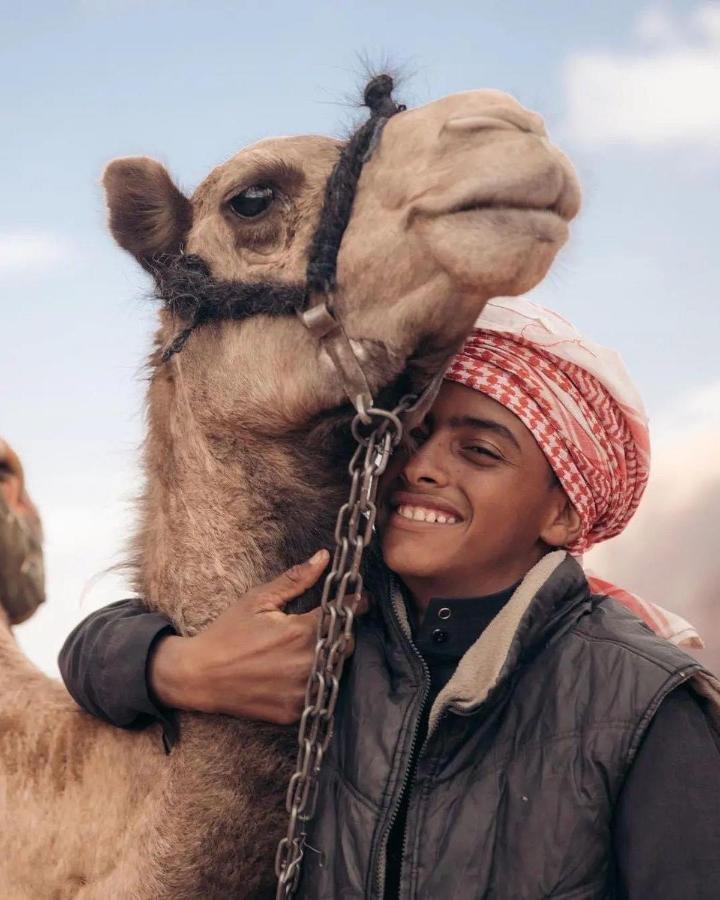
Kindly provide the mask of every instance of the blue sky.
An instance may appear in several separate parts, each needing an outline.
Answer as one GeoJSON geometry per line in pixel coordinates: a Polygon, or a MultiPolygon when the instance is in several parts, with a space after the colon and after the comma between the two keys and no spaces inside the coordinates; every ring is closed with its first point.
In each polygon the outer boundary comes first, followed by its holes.
{"type": "Polygon", "coordinates": [[[717,214],[720,203],[720,3],[548,2],[319,2],[157,2],[97,0],[19,4],[2,0],[0,44],[0,328],[4,337],[0,366],[0,431],[19,449],[47,526],[50,603],[20,634],[30,654],[50,672],[62,636],[89,607],[115,599],[123,588],[115,578],[102,579],[80,603],[87,579],[118,559],[131,518],[126,501],[137,487],[136,450],[142,435],[142,361],[148,347],[153,315],[143,274],[112,243],[106,231],[99,177],[105,162],[118,155],[147,154],[161,159],[189,190],[216,164],[259,136],[305,132],[344,133],[355,114],[344,102],[362,80],[359,57],[388,58],[409,73],[401,96],[411,105],[474,86],[503,88],[545,117],[552,136],[574,161],[585,189],[585,206],[568,246],[535,298],[561,311],[594,337],[621,350],[661,431],[688,418],[717,421],[720,391],[718,362],[720,265],[717,214]]]}

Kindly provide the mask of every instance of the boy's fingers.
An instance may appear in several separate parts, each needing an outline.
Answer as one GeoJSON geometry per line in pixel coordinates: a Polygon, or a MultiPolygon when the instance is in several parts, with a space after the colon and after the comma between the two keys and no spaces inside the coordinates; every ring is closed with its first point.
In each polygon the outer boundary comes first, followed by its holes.
{"type": "MultiPolygon", "coordinates": [[[[354,610],[354,617],[356,618],[368,612],[371,603],[369,595],[364,591],[360,597],[354,610]]],[[[320,618],[322,611],[321,607],[319,606],[302,615],[302,617],[311,617],[317,620],[320,618]]],[[[349,594],[345,596],[344,604],[350,606],[354,601],[354,594],[349,594]]]]}
{"type": "Polygon", "coordinates": [[[295,598],[314,585],[326,567],[329,560],[329,552],[323,548],[308,560],[292,567],[258,589],[258,609],[281,609],[291,599],[295,598]]]}
{"type": "MultiPolygon", "coordinates": [[[[322,615],[322,608],[319,606],[307,612],[299,615],[296,618],[303,620],[310,625],[315,634],[322,615]]],[[[364,591],[354,611],[354,619],[364,614],[368,611],[370,603],[369,597],[364,591]]],[[[354,600],[354,595],[350,594],[345,597],[345,604],[350,605],[354,600]]],[[[354,638],[351,638],[350,648],[348,654],[354,649],[354,638]]]]}
{"type": "Polygon", "coordinates": [[[357,603],[354,613],[355,617],[363,615],[369,611],[370,605],[370,598],[368,594],[364,591],[363,591],[357,603]]]}
{"type": "MultiPolygon", "coordinates": [[[[293,617],[302,621],[310,627],[308,629],[314,641],[317,634],[317,629],[322,613],[321,607],[317,607],[309,612],[293,617]]],[[[351,636],[344,655],[348,656],[352,654],[355,644],[354,636],[351,636]]],[[[355,615],[360,614],[356,611],[355,615]]]]}
{"type": "Polygon", "coordinates": [[[295,618],[297,618],[307,623],[312,630],[313,634],[316,634],[318,624],[322,614],[322,608],[319,606],[305,613],[300,614],[295,618]]]}

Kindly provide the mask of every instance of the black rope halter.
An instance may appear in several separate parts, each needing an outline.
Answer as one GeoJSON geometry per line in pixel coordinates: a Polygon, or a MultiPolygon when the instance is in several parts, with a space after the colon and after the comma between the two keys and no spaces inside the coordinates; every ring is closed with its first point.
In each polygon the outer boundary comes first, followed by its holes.
{"type": "Polygon", "coordinates": [[[311,244],[306,279],[308,292],[328,294],[335,291],[337,260],[341,240],[349,222],[358,182],[364,164],[371,156],[378,142],[383,128],[388,119],[397,113],[405,110],[406,106],[396,104],[391,96],[394,85],[393,79],[388,74],[381,74],[370,80],[364,91],[364,104],[372,111],[369,119],[357,129],[345,145],[327,183],[321,216],[311,244]]]}
{"type": "Polygon", "coordinates": [[[213,278],[206,263],[198,256],[184,253],[154,259],[151,269],[155,282],[155,296],[164,303],[169,312],[184,324],[163,350],[160,361],[166,362],[175,354],[180,352],[195,329],[207,323],[225,320],[241,320],[261,314],[273,316],[294,315],[306,309],[317,294],[328,296],[336,289],[337,260],[342,238],[349,222],[358,182],[364,164],[372,155],[385,124],[390,117],[407,108],[392,99],[393,79],[385,73],[372,78],[365,87],[363,100],[371,115],[352,135],[345,144],[327,182],[320,219],[311,241],[305,285],[219,281],[213,278]]]}

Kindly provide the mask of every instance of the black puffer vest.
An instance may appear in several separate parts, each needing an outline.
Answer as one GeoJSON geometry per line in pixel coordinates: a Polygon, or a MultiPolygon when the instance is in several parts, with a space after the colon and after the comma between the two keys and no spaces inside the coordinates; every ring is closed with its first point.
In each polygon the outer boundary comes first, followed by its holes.
{"type": "Polygon", "coordinates": [[[428,684],[424,663],[412,645],[399,596],[382,604],[359,625],[355,652],[346,674],[337,708],[335,734],[325,760],[317,809],[308,837],[299,895],[316,900],[383,897],[386,841],[403,792],[410,790],[399,897],[426,900],[584,898],[614,897],[611,851],[611,820],[616,799],[646,728],[666,694],[702,670],[697,661],[660,638],[611,599],[591,595],[581,567],[561,550],[545,557],[524,579],[515,594],[461,661],[456,672],[433,704],[428,736],[418,752],[414,777],[407,783],[414,742],[428,684]]]}

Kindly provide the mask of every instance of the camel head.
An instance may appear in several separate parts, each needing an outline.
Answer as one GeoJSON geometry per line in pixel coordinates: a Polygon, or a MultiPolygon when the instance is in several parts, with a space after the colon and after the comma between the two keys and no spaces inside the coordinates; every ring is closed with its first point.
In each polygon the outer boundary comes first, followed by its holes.
{"type": "MultiPolygon", "coordinates": [[[[350,409],[331,361],[295,314],[322,284],[332,295],[332,304],[359,358],[373,392],[417,386],[458,347],[488,298],[525,292],[541,280],[568,235],[568,224],[579,209],[579,188],[570,162],[549,143],[541,118],[504,93],[484,89],[455,94],[412,110],[396,107],[387,90],[376,107],[368,97],[379,83],[377,78],[365,91],[375,125],[358,151],[358,131],[347,143],[317,135],[266,139],[247,147],[211,172],[190,197],[180,191],[161,164],[144,157],[111,161],[104,176],[112,234],[154,277],[163,306],[150,390],[150,482],[180,485],[187,470],[182,504],[197,524],[198,508],[214,484],[226,497],[238,444],[267,437],[262,459],[275,458],[265,489],[271,491],[297,462],[298,441],[280,458],[283,436],[305,434],[332,410],[350,409]],[[191,471],[203,473],[204,483],[192,483],[191,471]]],[[[320,464],[328,445],[318,442],[313,457],[320,464]]]]}

